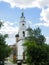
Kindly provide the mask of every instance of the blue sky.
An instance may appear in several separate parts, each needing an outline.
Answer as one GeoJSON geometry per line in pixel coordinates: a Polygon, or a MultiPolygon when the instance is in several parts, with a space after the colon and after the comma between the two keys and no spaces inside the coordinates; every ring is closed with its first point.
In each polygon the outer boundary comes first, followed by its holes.
{"type": "Polygon", "coordinates": [[[6,34],[4,33],[9,34],[9,37],[6,39],[8,44],[14,44],[15,42],[15,34],[17,34],[19,27],[19,23],[22,10],[23,8],[24,15],[26,19],[27,27],[29,22],[30,26],[30,27],[34,29],[35,28],[40,27],[43,35],[46,37],[46,42],[49,43],[49,0],[46,1],[42,0],[29,0],[31,1],[25,0],[17,0],[19,1],[15,0],[0,0],[0,20],[3,21],[4,21],[4,27],[2,27],[2,30],[1,28],[0,33],[6,34]]]}

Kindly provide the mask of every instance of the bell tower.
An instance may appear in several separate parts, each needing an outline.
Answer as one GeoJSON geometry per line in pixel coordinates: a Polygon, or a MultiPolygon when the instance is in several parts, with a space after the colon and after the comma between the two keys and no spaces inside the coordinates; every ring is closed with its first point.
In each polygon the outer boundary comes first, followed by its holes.
{"type": "Polygon", "coordinates": [[[19,39],[24,39],[25,37],[25,33],[26,27],[26,23],[23,11],[21,14],[19,25],[19,39]]]}
{"type": "Polygon", "coordinates": [[[17,59],[18,60],[24,60],[25,58],[24,47],[21,45],[24,43],[25,37],[26,27],[26,23],[23,11],[21,14],[19,25],[19,30],[17,35],[16,36],[16,46],[17,52],[16,50],[17,55],[16,53],[17,59]]]}

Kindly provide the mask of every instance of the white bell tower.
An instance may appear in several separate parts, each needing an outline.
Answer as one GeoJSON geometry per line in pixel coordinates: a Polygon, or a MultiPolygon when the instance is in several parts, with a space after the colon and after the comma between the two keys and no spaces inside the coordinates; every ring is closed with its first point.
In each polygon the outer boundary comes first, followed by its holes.
{"type": "Polygon", "coordinates": [[[25,34],[26,28],[26,23],[23,11],[20,18],[19,27],[19,39],[21,39],[21,40],[25,38],[25,34]]]}
{"type": "Polygon", "coordinates": [[[24,60],[25,58],[24,49],[23,45],[25,38],[26,27],[26,23],[23,11],[21,14],[19,25],[19,30],[17,35],[16,36],[16,42],[17,54],[17,60],[24,60]]]}

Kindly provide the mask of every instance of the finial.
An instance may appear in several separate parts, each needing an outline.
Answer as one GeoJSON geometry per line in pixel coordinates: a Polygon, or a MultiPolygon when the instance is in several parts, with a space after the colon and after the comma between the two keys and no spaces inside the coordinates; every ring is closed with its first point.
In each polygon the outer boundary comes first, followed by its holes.
{"type": "Polygon", "coordinates": [[[23,9],[22,7],[22,18],[24,16],[23,9]]]}
{"type": "Polygon", "coordinates": [[[22,11],[22,16],[23,18],[24,14],[22,11]]]}
{"type": "Polygon", "coordinates": [[[22,12],[21,17],[24,17],[24,13],[22,8],[22,12]]]}
{"type": "Polygon", "coordinates": [[[21,18],[25,18],[24,15],[23,9],[22,8],[21,18]]]}

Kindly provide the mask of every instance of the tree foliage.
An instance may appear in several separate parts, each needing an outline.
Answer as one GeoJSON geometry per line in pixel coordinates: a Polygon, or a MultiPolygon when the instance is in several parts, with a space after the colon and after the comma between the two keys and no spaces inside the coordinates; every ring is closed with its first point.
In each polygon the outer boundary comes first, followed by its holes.
{"type": "Polygon", "coordinates": [[[3,25],[3,22],[0,21],[0,29],[3,25]]]}
{"type": "MultiPolygon", "coordinates": [[[[8,57],[9,53],[11,52],[11,48],[6,44],[6,38],[9,36],[6,34],[4,35],[0,33],[0,61],[4,61],[5,58],[8,57]]],[[[0,22],[0,30],[1,28],[3,24],[4,23],[0,22]]],[[[3,65],[4,65],[4,64],[3,63],[3,65]]]]}
{"type": "Polygon", "coordinates": [[[39,27],[33,30],[29,28],[28,30],[29,34],[29,37],[26,38],[27,40],[34,41],[38,44],[40,44],[45,43],[46,39],[45,39],[44,35],[41,34],[41,29],[39,27]]]}
{"type": "MultiPolygon", "coordinates": [[[[41,32],[40,28],[37,28],[32,31],[32,34],[33,32],[32,37],[26,38],[25,43],[23,44],[25,48],[24,50],[25,50],[26,55],[27,59],[26,60],[28,64],[29,65],[49,65],[49,45],[45,44],[45,39],[46,41],[45,37],[41,34],[41,32]]],[[[29,32],[30,32],[30,31],[29,30],[29,32]]]]}

